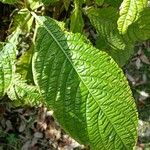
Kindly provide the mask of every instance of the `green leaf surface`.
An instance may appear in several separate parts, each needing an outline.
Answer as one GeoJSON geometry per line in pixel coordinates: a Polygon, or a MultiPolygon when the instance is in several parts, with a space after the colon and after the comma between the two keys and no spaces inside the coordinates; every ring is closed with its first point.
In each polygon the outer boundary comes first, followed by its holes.
{"type": "Polygon", "coordinates": [[[147,4],[148,0],[124,0],[122,4],[121,5],[120,16],[118,20],[118,29],[121,34],[125,34],[126,33],[129,26],[138,19],[140,11],[141,13],[146,6],[147,8],[147,4]]]}
{"type": "Polygon", "coordinates": [[[14,15],[12,26],[11,30],[13,31],[17,29],[15,28],[20,28],[21,29],[25,32],[30,32],[30,30],[32,26],[33,21],[33,17],[31,15],[29,10],[25,8],[26,9],[22,9],[17,12],[18,13],[14,15]]]}
{"type": "Polygon", "coordinates": [[[5,43],[7,44],[2,47],[4,48],[0,50],[0,97],[4,96],[10,85],[12,80],[12,77],[14,73],[15,69],[15,64],[14,66],[15,60],[15,47],[10,43],[5,43]]]}
{"type": "Polygon", "coordinates": [[[127,35],[131,40],[140,41],[144,41],[150,39],[150,8],[148,7],[149,8],[145,8],[140,14],[139,12],[139,17],[136,22],[129,26],[128,30],[127,35]]]}
{"type": "Polygon", "coordinates": [[[118,12],[117,9],[110,7],[108,8],[98,9],[92,8],[87,11],[88,16],[92,24],[95,28],[99,35],[100,40],[98,40],[97,45],[98,48],[105,51],[112,56],[117,63],[121,66],[123,66],[131,56],[133,54],[134,50],[134,44],[135,42],[130,39],[129,41],[128,37],[124,38],[122,37],[124,36],[120,35],[118,30],[117,27],[118,12]]]}
{"type": "Polygon", "coordinates": [[[3,43],[3,46],[1,46],[0,53],[0,97],[4,96],[7,91],[9,88],[11,84],[13,76],[15,72],[16,67],[15,69],[16,53],[16,47],[18,43],[18,39],[20,32],[20,31],[18,28],[17,30],[12,33],[12,34],[7,37],[7,42],[3,43]]]}
{"type": "Polygon", "coordinates": [[[18,74],[15,74],[13,77],[13,83],[12,83],[10,88],[7,93],[8,97],[12,100],[13,100],[15,105],[18,106],[28,105],[33,106],[38,106],[42,103],[42,99],[38,90],[36,87],[37,86],[29,85],[25,82],[27,81],[20,78],[22,77],[18,74]]]}
{"type": "Polygon", "coordinates": [[[115,62],[108,54],[93,47],[87,39],[79,34],[75,34],[62,31],[55,20],[45,17],[40,17],[33,14],[36,19],[37,33],[35,44],[35,52],[33,58],[33,75],[40,92],[47,103],[54,111],[56,117],[65,130],[71,134],[76,140],[86,145],[90,145],[92,150],[113,150],[124,149],[128,150],[132,149],[135,144],[137,136],[137,114],[135,105],[126,79],[124,76],[122,71],[115,62]]]}
{"type": "Polygon", "coordinates": [[[0,42],[0,52],[2,50],[5,44],[4,42],[0,42]]]}
{"type": "Polygon", "coordinates": [[[46,5],[54,4],[55,3],[59,1],[60,0],[42,0],[40,1],[46,5]]]}
{"type": "Polygon", "coordinates": [[[26,3],[29,9],[30,8],[32,10],[36,10],[37,9],[43,5],[41,1],[42,0],[26,0],[26,3]]]}
{"type": "Polygon", "coordinates": [[[96,4],[100,6],[104,3],[104,0],[95,0],[96,4]]]}
{"type": "Polygon", "coordinates": [[[38,8],[38,7],[44,5],[42,4],[46,5],[50,5],[54,4],[59,1],[61,0],[27,0],[28,4],[29,2],[30,7],[32,10],[38,8]]]}
{"type": "Polygon", "coordinates": [[[29,50],[28,50],[23,54],[22,55],[17,61],[16,64],[16,72],[20,74],[22,79],[27,80],[28,83],[34,83],[33,81],[32,68],[32,64],[33,48],[33,44],[29,50]]]}
{"type": "Polygon", "coordinates": [[[75,7],[71,15],[71,17],[70,30],[74,33],[78,33],[76,32],[82,33],[84,25],[84,21],[83,20],[81,8],[83,2],[79,1],[80,0],[75,0],[74,2],[75,6],[73,7],[75,7]]]}
{"type": "Polygon", "coordinates": [[[13,4],[17,2],[17,0],[0,0],[0,2],[8,4],[13,4]]]}
{"type": "Polygon", "coordinates": [[[106,3],[109,4],[114,7],[119,7],[121,4],[123,0],[105,0],[106,3]]]}
{"type": "Polygon", "coordinates": [[[71,2],[70,0],[63,0],[63,1],[66,11],[68,11],[69,6],[71,2]]]}

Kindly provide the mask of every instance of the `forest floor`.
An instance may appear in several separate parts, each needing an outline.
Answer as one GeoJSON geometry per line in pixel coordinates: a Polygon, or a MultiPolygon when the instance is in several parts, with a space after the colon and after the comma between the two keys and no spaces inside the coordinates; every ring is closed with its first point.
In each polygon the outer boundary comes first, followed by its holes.
{"type": "MultiPolygon", "coordinates": [[[[0,103],[0,150],[82,150],[88,150],[82,145],[81,145],[73,139],[67,134],[65,132],[59,125],[53,116],[53,112],[49,110],[45,107],[41,106],[37,108],[33,107],[14,107],[6,96],[0,103]]],[[[148,41],[143,43],[137,44],[135,48],[135,53],[126,66],[123,67],[124,73],[125,73],[131,87],[135,101],[137,105],[139,116],[138,141],[137,145],[136,150],[150,150],[150,42],[148,41]]],[[[0,41],[6,37],[7,33],[7,27],[10,22],[10,16],[8,12],[12,9],[6,7],[5,12],[1,13],[2,9],[0,5],[0,20],[2,20],[0,23],[0,41]]]]}

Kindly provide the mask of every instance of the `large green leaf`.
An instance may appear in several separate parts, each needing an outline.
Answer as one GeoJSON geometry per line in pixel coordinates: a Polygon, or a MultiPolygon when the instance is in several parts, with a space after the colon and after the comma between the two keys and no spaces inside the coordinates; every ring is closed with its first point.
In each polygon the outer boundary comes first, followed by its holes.
{"type": "Polygon", "coordinates": [[[36,19],[37,33],[35,44],[35,53],[33,57],[33,73],[35,82],[38,87],[40,92],[47,103],[54,111],[56,117],[65,130],[69,132],[76,140],[86,145],[90,145],[92,150],[113,150],[124,149],[128,150],[132,149],[135,144],[137,136],[137,113],[133,98],[132,98],[130,89],[122,71],[111,57],[106,53],[95,48],[82,36],[78,34],[69,33],[61,30],[56,21],[47,17],[40,17],[32,13],[36,19]]]}
{"type": "Polygon", "coordinates": [[[13,4],[17,2],[17,0],[0,0],[0,2],[8,4],[13,4]]]}
{"type": "Polygon", "coordinates": [[[124,0],[122,4],[121,5],[120,16],[118,20],[118,28],[121,34],[125,34],[126,33],[129,26],[138,19],[139,15],[139,13],[143,11],[143,10],[147,5],[148,0],[124,0]]]}
{"type": "Polygon", "coordinates": [[[117,22],[116,24],[118,17],[118,13],[117,9],[110,7],[108,8],[98,9],[92,8],[88,10],[87,11],[88,16],[93,26],[94,26],[100,37],[100,40],[98,40],[98,48],[102,49],[111,55],[117,63],[121,66],[123,66],[127,61],[130,57],[132,53],[133,55],[134,45],[135,41],[131,40],[128,39],[128,35],[126,38],[123,38],[123,36],[119,34],[119,32],[117,28],[117,22]]]}
{"type": "Polygon", "coordinates": [[[42,103],[42,99],[39,93],[37,88],[35,87],[37,86],[29,85],[27,84],[25,80],[21,79],[21,75],[20,77],[19,74],[15,74],[13,77],[13,81],[10,88],[7,93],[9,98],[15,102],[13,103],[17,106],[29,105],[32,106],[38,106],[42,103]]]}

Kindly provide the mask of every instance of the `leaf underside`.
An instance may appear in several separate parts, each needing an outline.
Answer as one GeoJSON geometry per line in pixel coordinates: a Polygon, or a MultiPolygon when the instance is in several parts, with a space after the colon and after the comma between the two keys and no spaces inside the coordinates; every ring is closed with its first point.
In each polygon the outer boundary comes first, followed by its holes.
{"type": "Polygon", "coordinates": [[[37,31],[37,35],[35,43],[35,52],[33,58],[33,75],[40,92],[47,103],[54,111],[56,117],[65,130],[71,134],[76,140],[86,145],[90,145],[93,150],[113,150],[118,149],[127,150],[132,149],[135,144],[137,135],[136,131],[137,125],[137,117],[136,108],[127,82],[121,70],[111,57],[106,53],[94,48],[84,37],[79,34],[74,34],[62,31],[57,22],[47,17],[40,17],[33,14],[36,19],[37,31]]]}

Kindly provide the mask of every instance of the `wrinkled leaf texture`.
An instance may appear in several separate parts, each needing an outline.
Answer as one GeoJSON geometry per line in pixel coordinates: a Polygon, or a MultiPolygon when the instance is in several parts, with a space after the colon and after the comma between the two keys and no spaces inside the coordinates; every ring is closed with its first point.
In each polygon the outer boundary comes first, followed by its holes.
{"type": "Polygon", "coordinates": [[[36,19],[37,33],[35,44],[35,53],[33,57],[33,75],[40,92],[47,103],[54,111],[56,117],[65,130],[71,134],[77,141],[86,145],[90,145],[92,150],[112,150],[125,149],[127,150],[132,149],[135,144],[137,134],[136,130],[137,126],[137,116],[136,109],[133,98],[132,98],[130,89],[126,80],[121,70],[111,57],[108,54],[93,47],[86,38],[79,34],[69,33],[61,30],[56,21],[47,17],[40,17],[32,13],[36,19]]]}
{"type": "Polygon", "coordinates": [[[143,11],[145,7],[146,9],[148,1],[149,0],[124,0],[121,5],[120,16],[118,20],[118,29],[121,34],[125,34],[126,33],[129,26],[130,25],[138,19],[139,15],[139,13],[143,11]]]}
{"type": "Polygon", "coordinates": [[[15,30],[12,34],[7,37],[7,42],[2,44],[1,46],[0,53],[0,97],[4,96],[9,88],[12,82],[16,67],[15,68],[16,56],[16,49],[17,49],[16,47],[18,43],[18,38],[20,33],[20,29],[16,29],[18,30],[15,30]]]}
{"type": "Polygon", "coordinates": [[[102,49],[112,56],[117,63],[121,66],[123,66],[127,61],[132,54],[133,54],[134,50],[135,39],[131,40],[128,36],[124,37],[123,36],[119,34],[119,32],[117,28],[117,23],[116,23],[119,16],[118,13],[117,9],[113,8],[114,7],[110,7],[108,8],[98,9],[92,8],[88,10],[87,11],[88,16],[92,24],[95,28],[100,37],[99,43],[98,44],[98,48],[102,49]]]}
{"type": "Polygon", "coordinates": [[[88,16],[92,24],[95,28],[97,32],[99,35],[99,37],[96,43],[98,48],[102,49],[109,53],[120,66],[123,66],[132,55],[134,51],[134,47],[136,42],[142,41],[150,39],[150,21],[149,23],[150,17],[150,8],[144,8],[142,12],[139,13],[138,18],[138,19],[129,26],[127,30],[126,34],[122,35],[119,32],[117,28],[117,24],[116,23],[119,16],[118,13],[117,9],[110,7],[108,8],[98,9],[92,8],[87,11],[88,16]]]}
{"type": "Polygon", "coordinates": [[[11,83],[13,75],[15,71],[15,48],[13,44],[8,42],[9,43],[6,43],[0,51],[0,97],[4,96],[8,89],[11,83]]]}
{"type": "Polygon", "coordinates": [[[18,106],[28,105],[31,106],[38,106],[42,103],[42,99],[38,90],[36,87],[37,86],[32,85],[28,85],[25,79],[24,81],[19,74],[15,74],[13,77],[13,83],[12,83],[10,88],[7,93],[8,97],[12,100],[13,100],[15,105],[18,106]]]}
{"type": "Polygon", "coordinates": [[[136,21],[131,25],[130,25],[128,29],[126,37],[127,36],[130,40],[131,41],[144,41],[150,39],[150,8],[148,7],[146,8],[141,12],[140,11],[139,16],[137,20],[138,21],[136,21]]]}

